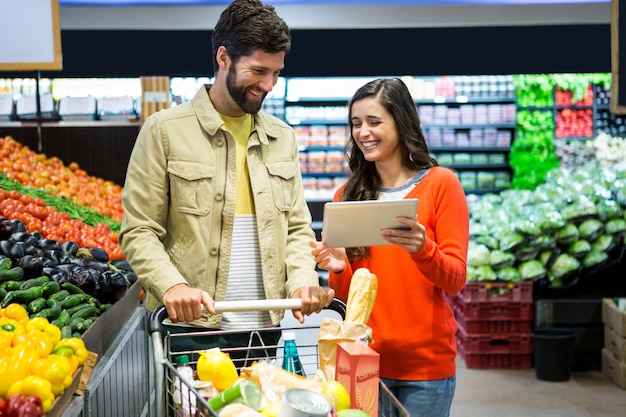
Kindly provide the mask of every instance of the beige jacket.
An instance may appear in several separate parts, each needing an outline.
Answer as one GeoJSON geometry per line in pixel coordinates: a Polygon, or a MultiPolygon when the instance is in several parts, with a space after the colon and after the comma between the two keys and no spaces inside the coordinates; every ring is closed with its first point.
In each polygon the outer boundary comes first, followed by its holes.
{"type": "MultiPolygon", "coordinates": [[[[223,300],[226,294],[235,206],[235,141],[230,133],[220,129],[223,123],[208,96],[208,85],[200,89],[191,101],[153,115],[146,120],[139,134],[130,159],[123,194],[124,217],[120,234],[121,248],[147,293],[146,306],[151,310],[160,304],[165,291],[177,284],[184,283],[206,290],[216,301],[223,300]]],[[[265,293],[268,299],[291,297],[298,287],[320,285],[308,241],[316,239],[311,226],[311,216],[304,197],[296,137],[292,128],[273,116],[260,112],[255,117],[255,128],[250,136],[247,149],[247,158],[257,218],[265,293]]],[[[206,327],[219,327],[222,315],[218,314],[193,323],[206,327]]],[[[283,318],[283,311],[270,311],[272,320],[276,324],[283,318]]]]}

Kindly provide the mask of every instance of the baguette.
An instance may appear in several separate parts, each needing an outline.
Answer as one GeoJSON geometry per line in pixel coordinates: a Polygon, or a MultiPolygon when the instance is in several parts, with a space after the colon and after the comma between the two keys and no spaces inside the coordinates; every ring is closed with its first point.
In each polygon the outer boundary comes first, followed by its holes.
{"type": "Polygon", "coordinates": [[[371,273],[367,268],[359,268],[354,273],[351,280],[346,308],[346,313],[344,321],[352,322],[365,325],[369,319],[374,305],[378,287],[378,283],[376,275],[371,273]]]}

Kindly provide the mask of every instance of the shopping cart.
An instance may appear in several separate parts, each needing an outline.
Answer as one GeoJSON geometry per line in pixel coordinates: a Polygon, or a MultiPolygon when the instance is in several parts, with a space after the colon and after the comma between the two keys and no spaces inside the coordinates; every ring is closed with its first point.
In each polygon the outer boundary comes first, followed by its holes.
{"type": "MultiPolygon", "coordinates": [[[[200,350],[183,350],[172,348],[177,338],[184,338],[208,336],[246,335],[249,343],[245,346],[219,349],[231,356],[237,369],[252,365],[255,361],[276,360],[278,364],[282,359],[282,336],[277,343],[266,343],[276,331],[296,333],[299,356],[308,377],[314,376],[319,366],[319,359],[317,347],[317,336],[320,326],[305,323],[314,321],[316,315],[308,316],[304,324],[291,327],[280,327],[246,330],[200,330],[196,332],[174,333],[165,333],[163,322],[167,317],[167,310],[162,305],[151,313],[148,326],[153,347],[155,367],[155,404],[157,417],[199,417],[218,416],[217,412],[212,409],[198,385],[193,386],[184,379],[174,364],[176,356],[187,355],[191,366],[195,368],[200,355],[200,350]],[[174,396],[175,391],[178,396],[179,405],[175,405],[174,396]]],[[[215,302],[215,312],[240,311],[263,311],[279,309],[286,310],[301,308],[301,299],[285,299],[283,300],[233,301],[215,302]]],[[[409,417],[409,413],[381,381],[379,385],[379,417],[409,417]]],[[[333,316],[338,316],[343,320],[347,305],[336,297],[321,315],[325,315],[330,311],[333,316]]]]}

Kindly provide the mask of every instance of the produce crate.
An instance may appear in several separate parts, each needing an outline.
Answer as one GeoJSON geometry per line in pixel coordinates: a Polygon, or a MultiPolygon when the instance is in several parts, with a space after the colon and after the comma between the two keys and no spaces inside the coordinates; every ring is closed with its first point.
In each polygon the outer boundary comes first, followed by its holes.
{"type": "Polygon", "coordinates": [[[482,335],[468,334],[460,327],[456,335],[457,341],[457,345],[462,347],[462,350],[467,354],[501,354],[524,353],[533,353],[532,337],[531,334],[517,335],[507,335],[503,334],[497,335],[482,335]]]}
{"type": "Polygon", "coordinates": [[[468,369],[492,369],[496,368],[503,369],[512,369],[531,368],[533,360],[533,353],[511,353],[507,354],[497,353],[467,353],[459,343],[457,337],[457,346],[459,355],[465,362],[468,369]]]}
{"type": "Polygon", "coordinates": [[[485,319],[476,320],[466,317],[456,309],[454,309],[458,327],[464,329],[465,333],[469,334],[484,335],[488,334],[492,335],[513,334],[530,334],[532,330],[532,320],[483,320],[485,319]]]}
{"type": "Polygon", "coordinates": [[[626,363],[615,358],[608,350],[604,349],[602,351],[602,373],[606,376],[621,388],[626,389],[626,363]]]}
{"type": "Polygon", "coordinates": [[[498,301],[521,302],[532,302],[533,298],[533,281],[512,282],[489,281],[471,282],[468,281],[458,296],[466,302],[494,302],[498,301]]]}
{"type": "Polygon", "coordinates": [[[490,302],[465,302],[462,298],[457,296],[450,300],[451,306],[455,309],[466,319],[501,320],[533,320],[533,302],[508,302],[504,301],[490,302]]]}
{"type": "Polygon", "coordinates": [[[613,300],[609,298],[602,298],[602,322],[607,326],[617,333],[621,337],[626,337],[626,311],[622,311],[618,308],[613,300]]]}
{"type": "Polygon", "coordinates": [[[605,325],[604,332],[604,349],[611,353],[618,361],[626,362],[626,338],[620,335],[609,327],[605,325]]]}

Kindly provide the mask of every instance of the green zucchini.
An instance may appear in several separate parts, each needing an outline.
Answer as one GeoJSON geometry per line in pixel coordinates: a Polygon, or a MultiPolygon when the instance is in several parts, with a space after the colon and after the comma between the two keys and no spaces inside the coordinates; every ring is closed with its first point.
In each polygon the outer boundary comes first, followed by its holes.
{"type": "Polygon", "coordinates": [[[73,307],[81,303],[82,303],[83,299],[84,298],[82,294],[71,294],[70,296],[66,297],[62,300],[60,301],[62,309],[66,309],[72,307],[73,307]]]}
{"type": "Polygon", "coordinates": [[[61,327],[61,337],[64,338],[71,338],[72,336],[72,331],[70,326],[68,325],[64,325],[66,326],[61,327]]]}
{"type": "MultiPolygon", "coordinates": [[[[33,316],[39,317],[43,317],[49,320],[49,321],[53,321],[58,318],[62,311],[62,309],[59,301],[47,299],[46,304],[48,307],[42,310],[38,313],[33,316]]],[[[34,288],[40,288],[39,286],[34,288]]]]}
{"type": "Polygon", "coordinates": [[[59,292],[60,290],[60,284],[57,282],[53,280],[49,280],[49,281],[42,284],[44,295],[44,297],[49,298],[54,294],[59,292]]]}
{"type": "Polygon", "coordinates": [[[45,308],[46,308],[46,298],[42,296],[42,297],[37,298],[29,302],[27,306],[27,311],[32,314],[38,313],[39,312],[45,308]]]}
{"type": "Polygon", "coordinates": [[[32,278],[22,282],[20,286],[20,290],[26,290],[33,287],[40,286],[41,286],[51,280],[50,279],[49,277],[44,275],[36,278],[32,278]]]}
{"type": "Polygon", "coordinates": [[[61,289],[65,289],[71,293],[72,294],[85,294],[83,290],[77,286],[73,284],[68,282],[65,282],[61,284],[61,289]]]}
{"type": "Polygon", "coordinates": [[[67,297],[71,295],[70,292],[64,289],[60,289],[60,290],[53,294],[48,297],[50,299],[54,299],[58,301],[61,301],[67,297]]]}
{"type": "Polygon", "coordinates": [[[0,270],[0,282],[3,282],[11,280],[14,281],[19,281],[23,280],[24,276],[24,271],[22,267],[18,266],[17,266],[7,270],[0,270]]]}
{"type": "Polygon", "coordinates": [[[0,259],[0,270],[8,270],[12,268],[12,266],[13,262],[11,258],[5,257],[4,257],[0,259]]]}
{"type": "Polygon", "coordinates": [[[0,284],[0,288],[4,289],[8,292],[12,291],[19,290],[22,283],[23,282],[12,280],[8,281],[5,281],[0,284]]]}
{"type": "Polygon", "coordinates": [[[71,317],[68,311],[63,309],[55,320],[52,321],[52,325],[53,324],[62,329],[63,327],[68,325],[70,323],[71,317]]]}
{"type": "Polygon", "coordinates": [[[99,309],[91,305],[87,304],[85,307],[77,311],[71,315],[72,321],[77,318],[84,319],[94,316],[98,316],[99,312],[99,309]]]}
{"type": "Polygon", "coordinates": [[[18,303],[27,304],[31,301],[35,299],[43,296],[43,289],[41,286],[37,286],[24,290],[19,290],[11,291],[7,293],[2,302],[2,306],[3,308],[7,306],[12,303],[18,303]]]}

